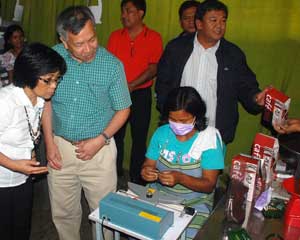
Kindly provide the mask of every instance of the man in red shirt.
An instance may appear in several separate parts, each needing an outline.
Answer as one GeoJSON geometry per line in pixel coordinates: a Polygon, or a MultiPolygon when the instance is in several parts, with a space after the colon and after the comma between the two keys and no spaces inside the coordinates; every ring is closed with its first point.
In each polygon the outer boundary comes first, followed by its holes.
{"type": "MultiPolygon", "coordinates": [[[[124,28],[115,31],[111,33],[108,43],[108,50],[118,58],[124,65],[129,91],[130,90],[132,102],[131,113],[128,121],[130,122],[131,128],[132,143],[130,169],[130,181],[140,184],[143,184],[140,174],[141,168],[145,158],[147,136],[148,132],[151,115],[151,87],[153,83],[153,79],[156,75],[157,71],[157,65],[163,50],[162,40],[160,34],[148,28],[143,22],[146,11],[146,4],[145,0],[121,0],[121,20],[124,28]]],[[[124,154],[124,140],[127,123],[114,135],[118,151],[117,160],[117,168],[119,177],[123,175],[123,170],[122,166],[124,154]]]]}

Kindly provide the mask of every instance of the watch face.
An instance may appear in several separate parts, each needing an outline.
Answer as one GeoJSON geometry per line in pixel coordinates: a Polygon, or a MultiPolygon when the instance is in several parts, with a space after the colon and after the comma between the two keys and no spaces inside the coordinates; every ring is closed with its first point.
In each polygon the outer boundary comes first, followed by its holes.
{"type": "Polygon", "coordinates": [[[105,140],[104,142],[106,146],[107,145],[110,143],[110,139],[105,133],[101,133],[102,137],[103,136],[105,140]]]}

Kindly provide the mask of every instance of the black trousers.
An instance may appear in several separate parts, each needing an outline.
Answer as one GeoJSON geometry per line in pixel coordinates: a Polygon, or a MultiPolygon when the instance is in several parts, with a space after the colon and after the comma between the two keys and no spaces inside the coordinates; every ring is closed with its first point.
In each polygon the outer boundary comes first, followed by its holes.
{"type": "Polygon", "coordinates": [[[114,135],[118,152],[117,157],[117,166],[118,176],[122,175],[123,171],[124,147],[124,139],[126,132],[126,127],[128,122],[130,123],[131,129],[132,145],[131,149],[130,170],[130,180],[135,183],[140,184],[144,184],[140,174],[142,165],[145,159],[146,145],[147,138],[151,116],[151,103],[152,105],[151,87],[137,90],[131,93],[132,106],[131,107],[131,112],[128,120],[120,130],[114,135]]]}
{"type": "Polygon", "coordinates": [[[0,222],[0,238],[4,240],[28,240],[30,236],[31,221],[32,207],[33,187],[31,178],[29,177],[27,181],[23,184],[15,187],[0,188],[0,209],[1,213],[0,222]]]}

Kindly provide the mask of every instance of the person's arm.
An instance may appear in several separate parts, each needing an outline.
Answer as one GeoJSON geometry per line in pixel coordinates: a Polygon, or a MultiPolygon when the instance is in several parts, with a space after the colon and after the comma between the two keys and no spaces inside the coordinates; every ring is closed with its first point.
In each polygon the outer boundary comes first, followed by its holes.
{"type": "Polygon", "coordinates": [[[137,88],[139,86],[151,80],[156,76],[157,72],[157,65],[162,54],[163,50],[163,44],[161,36],[157,33],[150,31],[150,33],[148,37],[148,42],[151,42],[151,51],[149,52],[149,56],[145,56],[148,60],[148,65],[147,69],[142,72],[139,76],[128,84],[129,91],[131,92],[137,88]]]}
{"type": "MultiPolygon", "coordinates": [[[[224,157],[222,140],[217,136],[217,148],[209,149],[203,152],[202,151],[201,160],[202,176],[198,177],[188,175],[179,171],[172,171],[172,169],[160,172],[158,176],[159,181],[163,184],[171,187],[177,184],[180,184],[194,191],[210,193],[214,190],[218,177],[220,170],[224,168],[224,157]]],[[[201,169],[198,170],[201,171],[201,169]]]]}
{"type": "Polygon", "coordinates": [[[48,171],[47,167],[39,167],[39,165],[40,163],[36,161],[35,156],[33,159],[25,160],[13,160],[9,158],[5,155],[0,152],[0,166],[2,166],[13,171],[22,173],[27,175],[34,174],[39,174],[48,172],[48,171]]]}
{"type": "Polygon", "coordinates": [[[116,47],[116,42],[115,40],[119,38],[116,36],[117,32],[112,32],[109,37],[108,40],[106,48],[109,52],[115,55],[116,47]]]}
{"type": "Polygon", "coordinates": [[[13,72],[15,60],[15,56],[13,55],[11,51],[9,51],[3,55],[6,55],[6,62],[4,64],[5,68],[7,71],[8,75],[9,83],[12,83],[13,79],[13,72]]]}
{"type": "Polygon", "coordinates": [[[200,192],[204,192],[209,193],[213,191],[215,187],[218,178],[219,172],[219,170],[202,170],[202,176],[199,178],[187,175],[181,172],[175,171],[165,171],[158,173],[158,177],[160,181],[163,185],[171,186],[171,187],[177,184],[180,184],[194,191],[200,192]]]}
{"type": "Polygon", "coordinates": [[[235,78],[233,85],[236,86],[236,92],[238,99],[241,103],[247,112],[253,114],[257,114],[262,111],[264,103],[264,98],[267,88],[262,91],[259,89],[259,85],[257,81],[256,76],[253,72],[248,66],[245,54],[240,49],[236,48],[232,48],[232,53],[235,57],[234,62],[234,67],[233,69],[235,78]]]}
{"type": "MultiPolygon", "coordinates": [[[[110,81],[111,85],[109,89],[110,101],[115,112],[112,118],[108,124],[102,132],[110,138],[122,127],[129,117],[131,101],[123,68],[123,65],[118,61],[115,66],[110,81]]],[[[79,159],[84,160],[89,160],[104,146],[105,142],[105,138],[101,133],[98,136],[90,139],[84,140],[74,143],[77,148],[75,151],[79,159]]]]}
{"type": "MultiPolygon", "coordinates": [[[[104,132],[110,137],[114,136],[114,135],[124,124],[127,120],[129,116],[130,112],[130,107],[127,108],[122,110],[116,111],[116,112],[112,119],[106,128],[105,128],[104,132]]],[[[103,138],[102,134],[101,137],[102,138],[103,138]]]]}
{"type": "Polygon", "coordinates": [[[132,92],[136,88],[141,85],[151,80],[156,76],[157,72],[157,64],[149,64],[148,68],[133,81],[129,83],[128,84],[129,91],[132,92]]]}
{"type": "Polygon", "coordinates": [[[12,83],[13,79],[13,70],[10,70],[7,72],[8,74],[9,83],[12,83]]]}
{"type": "MultiPolygon", "coordinates": [[[[77,147],[77,148],[75,152],[77,153],[77,157],[82,160],[88,160],[92,159],[97,152],[105,145],[105,140],[104,136],[101,134],[97,136],[97,137],[85,140],[80,141],[73,144],[77,147]]],[[[129,106],[128,108],[121,110],[116,111],[113,117],[108,125],[104,130],[103,132],[109,137],[113,137],[113,136],[124,124],[129,116],[130,110],[129,106]]]]}
{"type": "Polygon", "coordinates": [[[300,119],[288,119],[285,125],[274,125],[274,128],[278,133],[283,134],[287,134],[295,132],[300,132],[300,119]]]}
{"type": "Polygon", "coordinates": [[[46,148],[46,153],[48,162],[51,167],[56,170],[61,169],[62,166],[61,161],[61,156],[57,146],[54,142],[52,124],[52,108],[51,101],[46,101],[48,102],[45,102],[43,114],[42,118],[42,122],[44,137],[46,148]]]}

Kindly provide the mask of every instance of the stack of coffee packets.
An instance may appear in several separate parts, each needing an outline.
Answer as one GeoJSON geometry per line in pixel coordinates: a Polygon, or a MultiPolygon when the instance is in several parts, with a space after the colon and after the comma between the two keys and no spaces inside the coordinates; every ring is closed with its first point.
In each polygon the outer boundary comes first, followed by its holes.
{"type": "Polygon", "coordinates": [[[278,139],[261,133],[257,133],[254,139],[252,147],[252,156],[261,159],[262,167],[262,171],[265,171],[266,175],[266,177],[265,182],[261,183],[263,184],[263,191],[267,189],[270,185],[272,180],[272,168],[277,160],[278,158],[279,146],[278,139]]]}
{"type": "Polygon", "coordinates": [[[260,160],[256,158],[249,155],[240,154],[234,157],[233,156],[230,174],[231,181],[229,190],[228,195],[226,207],[226,217],[227,221],[229,221],[245,225],[247,225],[248,220],[252,209],[254,205],[253,203],[257,195],[256,190],[258,171],[260,160]]]}

